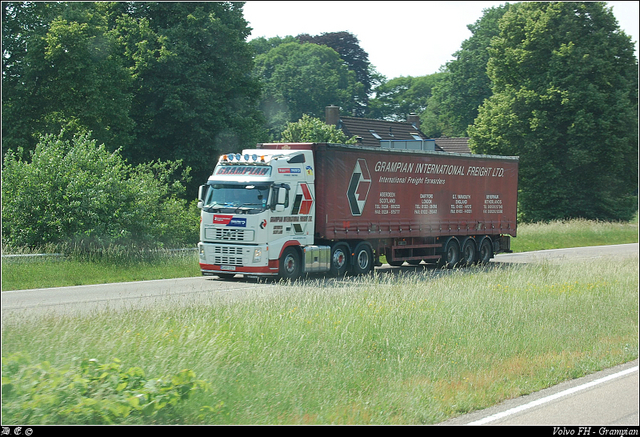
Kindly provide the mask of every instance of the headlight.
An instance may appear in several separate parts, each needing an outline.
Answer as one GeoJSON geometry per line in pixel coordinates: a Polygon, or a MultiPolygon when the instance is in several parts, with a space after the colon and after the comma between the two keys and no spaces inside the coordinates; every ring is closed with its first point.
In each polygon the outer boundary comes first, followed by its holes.
{"type": "Polygon", "coordinates": [[[253,262],[256,263],[260,262],[262,254],[262,252],[261,248],[256,248],[254,251],[253,262]]]}

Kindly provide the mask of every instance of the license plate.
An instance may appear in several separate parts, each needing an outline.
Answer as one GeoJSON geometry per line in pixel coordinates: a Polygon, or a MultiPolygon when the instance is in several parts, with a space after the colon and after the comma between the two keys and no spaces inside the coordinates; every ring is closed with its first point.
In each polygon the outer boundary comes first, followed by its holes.
{"type": "Polygon", "coordinates": [[[221,268],[221,270],[234,271],[236,270],[236,266],[228,266],[222,265],[221,268]]]}

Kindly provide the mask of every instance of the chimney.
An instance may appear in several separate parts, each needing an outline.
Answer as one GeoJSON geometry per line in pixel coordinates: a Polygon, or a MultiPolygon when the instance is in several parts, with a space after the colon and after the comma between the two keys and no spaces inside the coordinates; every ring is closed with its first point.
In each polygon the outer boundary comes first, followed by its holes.
{"type": "Polygon", "coordinates": [[[418,130],[420,127],[420,118],[417,114],[413,113],[410,113],[407,118],[407,122],[412,123],[418,130]]]}
{"type": "Polygon", "coordinates": [[[330,105],[331,106],[326,106],[325,111],[326,124],[331,125],[337,126],[339,121],[340,114],[340,110],[338,106],[330,105]]]}

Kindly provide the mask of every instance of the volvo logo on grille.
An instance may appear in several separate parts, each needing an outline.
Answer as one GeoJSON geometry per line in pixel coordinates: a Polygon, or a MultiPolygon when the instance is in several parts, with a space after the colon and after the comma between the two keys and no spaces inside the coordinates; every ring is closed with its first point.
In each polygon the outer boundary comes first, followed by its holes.
{"type": "Polygon", "coordinates": [[[361,216],[364,208],[371,185],[371,176],[365,159],[359,158],[354,166],[347,193],[347,198],[349,202],[350,209],[353,216],[361,216]]]}

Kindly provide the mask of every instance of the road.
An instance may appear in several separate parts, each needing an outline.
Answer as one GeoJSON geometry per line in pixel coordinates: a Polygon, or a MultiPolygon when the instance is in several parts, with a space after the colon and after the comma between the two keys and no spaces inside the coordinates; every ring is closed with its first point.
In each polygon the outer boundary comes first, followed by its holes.
{"type": "Polygon", "coordinates": [[[547,260],[553,262],[560,262],[564,260],[582,260],[598,258],[623,257],[638,255],[638,243],[630,244],[598,246],[574,248],[558,249],[546,250],[508,254],[500,254],[495,257],[494,262],[509,263],[529,263],[543,260],[547,260]]]}
{"type": "Polygon", "coordinates": [[[577,379],[565,382],[541,391],[504,402],[496,406],[462,416],[442,423],[441,425],[513,425],[594,426],[639,426],[639,384],[638,359],[634,361],[577,379]]]}
{"type": "MultiPolygon", "coordinates": [[[[222,281],[214,277],[204,277],[200,277],[91,285],[11,291],[2,291],[2,319],[12,314],[18,314],[22,317],[30,317],[43,314],[60,313],[77,313],[152,305],[166,301],[173,302],[177,305],[194,303],[203,300],[241,299],[254,294],[274,292],[281,286],[274,282],[260,283],[246,281],[240,276],[231,281],[222,281]]],[[[630,244],[536,251],[532,252],[498,255],[491,261],[498,264],[527,263],[548,260],[552,262],[560,262],[571,259],[591,259],[601,257],[625,257],[638,255],[638,243],[630,244]]],[[[400,272],[409,272],[418,269],[433,269],[430,265],[394,267],[384,265],[376,269],[381,273],[396,274],[400,272]]],[[[327,278],[328,283],[335,280],[327,278]]]]}
{"type": "MultiPolygon", "coordinates": [[[[240,277],[231,281],[223,281],[208,276],[176,279],[11,291],[2,291],[2,322],[15,316],[24,318],[47,314],[79,314],[97,311],[136,308],[166,303],[185,305],[200,302],[223,301],[231,299],[243,299],[277,292],[281,285],[271,282],[246,281],[240,277]]],[[[572,381],[477,412],[443,423],[447,425],[471,424],[476,425],[532,425],[541,424],[552,425],[575,424],[638,425],[638,361],[572,381]],[[599,380],[615,374],[611,379],[599,380]],[[629,372],[622,375],[617,375],[620,371],[629,372]]],[[[632,244],[538,251],[525,253],[497,255],[492,262],[500,264],[531,263],[546,260],[553,262],[580,259],[627,257],[638,255],[638,243],[632,244]]],[[[433,267],[419,266],[392,267],[385,264],[377,270],[389,274],[433,267]]],[[[328,285],[335,279],[326,279],[328,285]]]]}

